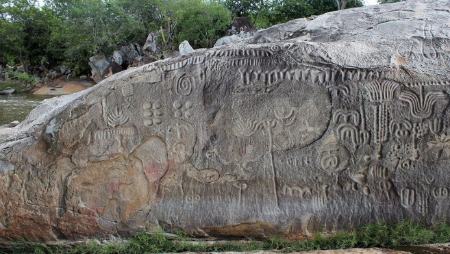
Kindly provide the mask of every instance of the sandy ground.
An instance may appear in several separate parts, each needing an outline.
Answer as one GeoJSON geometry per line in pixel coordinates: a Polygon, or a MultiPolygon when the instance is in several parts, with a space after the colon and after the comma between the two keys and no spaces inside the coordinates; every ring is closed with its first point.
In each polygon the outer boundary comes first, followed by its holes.
{"type": "Polygon", "coordinates": [[[38,95],[54,95],[54,96],[70,94],[81,91],[93,85],[94,85],[94,83],[89,81],[82,81],[84,80],[79,81],[75,80],[76,81],[68,81],[61,79],[60,80],[56,80],[51,83],[52,84],[42,86],[33,91],[33,94],[38,95]]]}

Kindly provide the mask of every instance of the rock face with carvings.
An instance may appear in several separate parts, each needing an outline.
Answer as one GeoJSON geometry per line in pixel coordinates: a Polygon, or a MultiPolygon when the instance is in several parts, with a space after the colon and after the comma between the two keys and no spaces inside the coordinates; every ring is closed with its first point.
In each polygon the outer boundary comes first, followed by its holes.
{"type": "Polygon", "coordinates": [[[43,241],[126,234],[141,230],[185,231],[197,236],[252,236],[259,237],[282,234],[292,237],[307,236],[318,230],[343,230],[378,221],[395,222],[406,219],[434,223],[449,219],[450,157],[449,107],[450,77],[450,6],[448,1],[424,1],[420,0],[333,12],[311,20],[299,19],[258,32],[244,44],[199,50],[177,58],[157,62],[114,75],[94,87],[76,94],[46,101],[18,126],[0,131],[0,238],[6,240],[22,238],[43,241]]]}

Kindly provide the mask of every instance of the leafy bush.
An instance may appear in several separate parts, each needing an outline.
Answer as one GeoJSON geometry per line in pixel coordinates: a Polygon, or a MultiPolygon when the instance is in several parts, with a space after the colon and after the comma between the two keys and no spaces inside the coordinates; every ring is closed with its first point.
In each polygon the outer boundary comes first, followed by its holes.
{"type": "Polygon", "coordinates": [[[223,36],[231,23],[231,12],[222,5],[213,1],[209,2],[201,0],[174,0],[168,7],[172,9],[176,27],[175,37],[178,44],[185,40],[188,40],[194,48],[199,48],[212,47],[217,39],[223,36]]]}
{"type": "MultiPolygon", "coordinates": [[[[233,16],[249,16],[257,28],[265,28],[269,26],[288,21],[294,19],[308,17],[314,15],[319,15],[327,12],[339,10],[336,0],[259,0],[222,0],[223,4],[232,11],[233,16]]],[[[347,0],[345,6],[348,8],[358,7],[363,5],[361,0],[347,0]]]]}
{"type": "Polygon", "coordinates": [[[406,221],[395,225],[389,225],[384,223],[372,224],[350,232],[338,232],[332,235],[317,234],[311,239],[299,241],[289,241],[280,237],[276,237],[264,241],[234,242],[208,244],[200,242],[195,243],[191,241],[185,236],[178,237],[174,239],[170,239],[161,233],[151,234],[143,232],[139,233],[127,241],[105,244],[101,244],[97,241],[93,241],[71,247],[69,246],[49,246],[24,242],[18,242],[8,250],[17,253],[52,253],[57,254],[61,253],[78,254],[98,253],[109,254],[144,253],[183,252],[209,252],[267,250],[279,250],[285,252],[304,251],[326,249],[335,249],[358,248],[374,247],[397,248],[404,246],[410,246],[419,244],[436,243],[445,243],[450,241],[450,225],[443,223],[431,228],[418,224],[406,221]]]}

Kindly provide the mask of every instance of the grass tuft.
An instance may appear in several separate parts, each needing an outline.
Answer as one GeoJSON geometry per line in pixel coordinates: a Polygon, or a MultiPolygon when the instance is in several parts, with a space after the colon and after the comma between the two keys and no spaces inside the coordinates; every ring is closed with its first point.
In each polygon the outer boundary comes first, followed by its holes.
{"type": "Polygon", "coordinates": [[[404,246],[450,242],[450,225],[443,223],[430,228],[420,224],[407,221],[394,225],[383,223],[371,224],[350,232],[339,232],[332,235],[317,234],[312,239],[300,241],[289,241],[281,237],[276,237],[263,241],[235,242],[219,242],[212,244],[190,240],[186,234],[177,233],[174,239],[169,239],[163,233],[150,234],[143,231],[126,241],[103,244],[97,241],[92,241],[74,246],[49,246],[41,244],[22,242],[17,242],[10,248],[0,253],[25,253],[48,254],[60,254],[64,253],[73,254],[122,254],[182,252],[214,252],[235,251],[278,250],[285,252],[303,251],[327,249],[365,248],[372,247],[397,248],[404,246]]]}

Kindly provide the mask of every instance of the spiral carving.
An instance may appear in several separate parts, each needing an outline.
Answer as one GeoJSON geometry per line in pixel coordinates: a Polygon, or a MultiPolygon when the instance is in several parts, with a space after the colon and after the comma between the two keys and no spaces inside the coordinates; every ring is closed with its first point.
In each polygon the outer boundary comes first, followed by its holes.
{"type": "Polygon", "coordinates": [[[191,94],[193,89],[193,78],[186,75],[182,75],[176,80],[175,87],[175,91],[178,95],[187,96],[191,94]]]}

